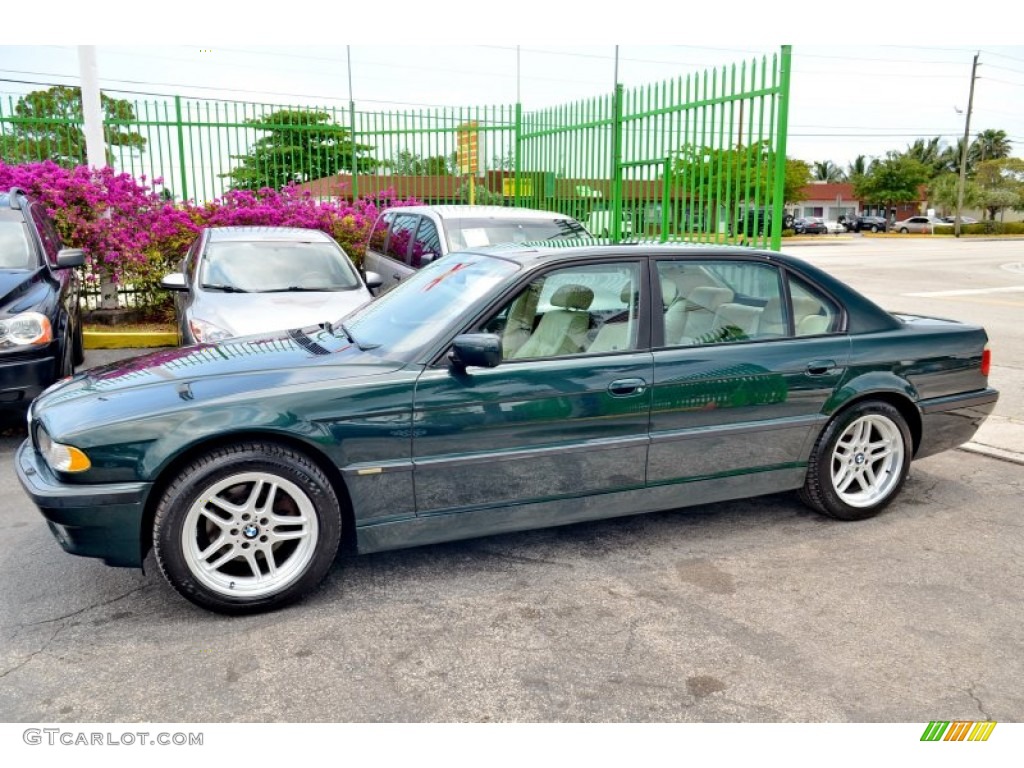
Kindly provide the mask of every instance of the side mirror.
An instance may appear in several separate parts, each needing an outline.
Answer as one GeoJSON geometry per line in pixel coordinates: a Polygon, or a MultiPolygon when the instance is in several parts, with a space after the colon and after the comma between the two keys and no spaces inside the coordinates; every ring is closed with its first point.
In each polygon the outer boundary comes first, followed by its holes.
{"type": "Polygon", "coordinates": [[[382,286],[383,280],[381,276],[377,273],[372,271],[365,272],[365,282],[367,287],[370,291],[374,291],[382,286]]]}
{"type": "Polygon", "coordinates": [[[454,339],[450,356],[450,360],[453,367],[463,370],[470,366],[492,368],[497,366],[501,362],[502,356],[501,338],[495,334],[475,333],[459,335],[454,339]]]}
{"type": "Polygon", "coordinates": [[[188,291],[189,289],[184,274],[180,273],[171,273],[163,277],[160,283],[160,287],[167,290],[178,291],[188,291]]]}
{"type": "Polygon", "coordinates": [[[85,255],[84,250],[76,248],[64,248],[59,251],[57,255],[56,264],[56,269],[67,269],[82,266],[85,261],[85,255]]]}
{"type": "Polygon", "coordinates": [[[425,267],[440,257],[438,255],[432,252],[428,252],[421,255],[419,263],[420,268],[425,267]]]}

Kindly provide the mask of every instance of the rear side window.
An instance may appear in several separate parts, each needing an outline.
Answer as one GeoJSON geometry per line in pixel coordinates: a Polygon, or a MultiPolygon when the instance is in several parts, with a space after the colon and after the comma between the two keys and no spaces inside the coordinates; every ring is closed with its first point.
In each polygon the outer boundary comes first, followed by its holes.
{"type": "Polygon", "coordinates": [[[791,273],[789,277],[789,284],[793,313],[795,336],[806,336],[824,334],[839,330],[840,315],[838,307],[829,297],[791,273]]]}
{"type": "Polygon", "coordinates": [[[381,215],[375,224],[370,236],[369,249],[379,253],[383,253],[386,244],[389,227],[394,218],[394,214],[389,212],[381,215]]]}

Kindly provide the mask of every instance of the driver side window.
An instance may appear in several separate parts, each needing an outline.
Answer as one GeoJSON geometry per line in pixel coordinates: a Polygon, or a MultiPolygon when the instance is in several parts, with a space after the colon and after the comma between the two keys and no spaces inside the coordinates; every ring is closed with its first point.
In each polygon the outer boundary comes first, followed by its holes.
{"type": "Polygon", "coordinates": [[[504,360],[539,359],[584,354],[608,354],[636,349],[639,325],[637,314],[640,286],[640,269],[637,263],[583,265],[554,271],[534,279],[485,324],[482,330],[501,335],[504,360]]]}

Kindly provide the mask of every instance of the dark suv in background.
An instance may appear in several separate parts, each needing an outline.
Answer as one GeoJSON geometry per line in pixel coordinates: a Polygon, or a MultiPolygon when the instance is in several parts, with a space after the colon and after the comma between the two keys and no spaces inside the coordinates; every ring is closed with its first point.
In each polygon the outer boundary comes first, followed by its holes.
{"type": "Polygon", "coordinates": [[[64,249],[54,224],[41,203],[31,201],[18,187],[0,192],[0,410],[24,409],[42,391],[57,380],[72,374],[75,366],[84,360],[80,305],[80,281],[73,268],[84,264],[84,252],[78,249],[64,249]]]}
{"type": "Polygon", "coordinates": [[[888,228],[888,223],[886,218],[881,216],[872,216],[865,215],[852,218],[853,227],[853,231],[858,232],[864,231],[879,232],[886,232],[888,228]]]}

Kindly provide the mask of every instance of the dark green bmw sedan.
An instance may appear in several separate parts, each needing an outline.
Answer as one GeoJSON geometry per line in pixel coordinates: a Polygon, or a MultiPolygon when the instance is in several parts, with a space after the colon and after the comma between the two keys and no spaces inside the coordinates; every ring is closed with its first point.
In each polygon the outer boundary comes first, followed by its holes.
{"type": "Polygon", "coordinates": [[[20,480],[66,551],[138,568],[151,548],[168,581],[187,599],[217,612],[244,613],[279,607],[314,589],[329,570],[343,537],[362,553],[793,490],[810,506],[837,519],[872,517],[898,496],[912,460],[968,442],[998,399],[987,384],[989,357],[984,329],[942,319],[890,314],[819,269],[788,256],[739,248],[636,245],[490,248],[447,255],[342,321],[161,352],[79,374],[48,389],[29,412],[29,436],[15,458],[20,480]]]}

